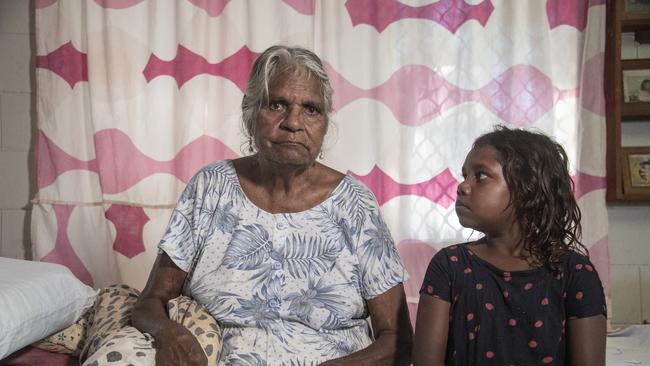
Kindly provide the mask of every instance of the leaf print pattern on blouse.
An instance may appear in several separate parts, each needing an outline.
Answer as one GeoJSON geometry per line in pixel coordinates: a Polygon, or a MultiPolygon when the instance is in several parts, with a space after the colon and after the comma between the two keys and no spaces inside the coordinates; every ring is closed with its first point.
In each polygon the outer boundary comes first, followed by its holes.
{"type": "Polygon", "coordinates": [[[407,278],[372,193],[352,177],[346,176],[323,203],[299,213],[271,214],[260,209],[247,199],[240,185],[231,161],[223,161],[210,164],[191,179],[171,219],[167,231],[159,246],[180,267],[189,273],[185,289],[218,320],[223,328],[223,344],[220,363],[231,365],[315,365],[368,347],[372,340],[367,320],[368,312],[366,300],[385,292],[407,278]]]}
{"type": "Polygon", "coordinates": [[[347,317],[349,312],[347,303],[340,295],[341,290],[348,284],[323,285],[320,280],[314,284],[314,279],[310,277],[308,283],[308,289],[288,294],[285,298],[290,301],[289,310],[289,314],[294,316],[306,323],[315,324],[311,316],[315,309],[322,309],[326,310],[330,313],[326,319],[318,327],[326,329],[334,329],[343,325],[344,321],[347,317]]]}
{"type": "Polygon", "coordinates": [[[268,232],[261,226],[257,224],[244,226],[233,233],[232,239],[227,249],[223,262],[228,268],[236,268],[244,270],[251,270],[258,269],[260,265],[268,255],[272,248],[269,238],[268,232]]]}
{"type": "Polygon", "coordinates": [[[297,278],[306,278],[309,273],[320,275],[329,270],[333,264],[342,248],[335,243],[325,240],[321,237],[311,237],[307,238],[304,234],[297,233],[291,235],[282,247],[279,260],[283,262],[284,265],[291,275],[297,278]]]}

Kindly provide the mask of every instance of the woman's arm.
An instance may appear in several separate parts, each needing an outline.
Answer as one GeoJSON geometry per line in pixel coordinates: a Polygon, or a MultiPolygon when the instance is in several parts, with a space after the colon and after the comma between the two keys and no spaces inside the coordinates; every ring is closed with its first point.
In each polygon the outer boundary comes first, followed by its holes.
{"type": "Polygon", "coordinates": [[[577,319],[569,319],[567,322],[567,352],[569,359],[569,365],[574,366],[592,365],[601,366],[605,366],[606,340],[606,318],[602,315],[595,316],[577,319]]]}
{"type": "Polygon", "coordinates": [[[413,366],[428,365],[443,366],[445,363],[445,355],[448,339],[449,317],[450,303],[435,297],[427,295],[420,295],[416,324],[415,337],[413,352],[413,366]]]}
{"type": "Polygon", "coordinates": [[[158,254],[145,288],[139,298],[132,315],[132,325],[142,332],[151,334],[155,338],[156,356],[156,365],[207,365],[207,359],[200,345],[194,336],[184,327],[169,318],[166,307],[168,301],[180,295],[187,273],[178,268],[166,254],[158,254]]]}
{"type": "Polygon", "coordinates": [[[375,340],[369,347],[341,358],[325,362],[321,365],[409,365],[413,336],[403,287],[401,283],[382,294],[368,301],[368,304],[375,340]]]}

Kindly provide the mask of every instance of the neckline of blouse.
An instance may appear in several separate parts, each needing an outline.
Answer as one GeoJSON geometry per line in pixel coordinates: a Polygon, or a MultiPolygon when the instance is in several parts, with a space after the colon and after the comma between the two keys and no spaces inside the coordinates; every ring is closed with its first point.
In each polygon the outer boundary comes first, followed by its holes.
{"type": "Polygon", "coordinates": [[[288,212],[272,213],[265,210],[261,208],[251,201],[242,187],[233,162],[231,158],[227,160],[229,174],[231,174],[246,203],[261,212],[267,215],[275,216],[296,215],[304,214],[314,210],[326,204],[334,198],[339,192],[342,189],[343,183],[349,179],[349,174],[345,174],[343,178],[324,200],[311,207],[301,211],[295,212],[288,212]]]}
{"type": "Polygon", "coordinates": [[[479,256],[469,248],[471,243],[464,243],[466,244],[461,246],[466,252],[470,258],[472,258],[488,267],[493,271],[501,274],[502,275],[509,274],[512,276],[513,274],[518,275],[530,275],[546,269],[543,267],[533,268],[522,270],[517,270],[507,271],[500,268],[479,256]]]}

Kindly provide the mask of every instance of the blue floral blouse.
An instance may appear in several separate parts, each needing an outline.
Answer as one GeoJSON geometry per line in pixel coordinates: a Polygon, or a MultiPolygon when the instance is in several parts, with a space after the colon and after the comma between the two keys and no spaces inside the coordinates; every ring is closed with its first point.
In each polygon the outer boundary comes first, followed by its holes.
{"type": "Polygon", "coordinates": [[[363,185],[347,174],[325,201],[310,209],[297,213],[271,214],[255,206],[244,194],[231,160],[209,164],[192,178],[182,195],[171,217],[169,225],[159,245],[180,269],[189,273],[185,291],[207,308],[223,327],[223,347],[219,363],[243,365],[313,365],[366,348],[373,341],[367,320],[368,310],[365,301],[381,294],[408,278],[387,227],[380,214],[375,196],[363,185]]]}

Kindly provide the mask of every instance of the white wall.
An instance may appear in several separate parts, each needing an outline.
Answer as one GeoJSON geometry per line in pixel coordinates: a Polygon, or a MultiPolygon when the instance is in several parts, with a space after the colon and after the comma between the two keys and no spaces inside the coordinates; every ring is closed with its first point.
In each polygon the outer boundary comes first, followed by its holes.
{"type": "Polygon", "coordinates": [[[33,64],[30,47],[30,7],[31,0],[0,0],[0,208],[0,256],[18,258],[29,257],[29,242],[30,190],[30,182],[35,181],[29,177],[34,174],[32,168],[31,137],[32,115],[32,76],[30,72],[33,64]]]}
{"type": "MultiPolygon", "coordinates": [[[[33,73],[29,73],[33,64],[31,48],[30,31],[34,28],[30,23],[30,0],[0,0],[0,80],[0,238],[0,256],[18,258],[29,257],[29,201],[34,190],[34,176],[32,148],[34,112],[32,105],[33,73]]],[[[612,324],[617,325],[639,323],[650,318],[650,239],[650,205],[638,206],[609,206],[611,271],[614,299],[612,324]]],[[[625,125],[624,133],[626,145],[650,145],[650,123],[625,125]]],[[[626,54],[638,55],[636,45],[627,41],[626,54]]]]}

